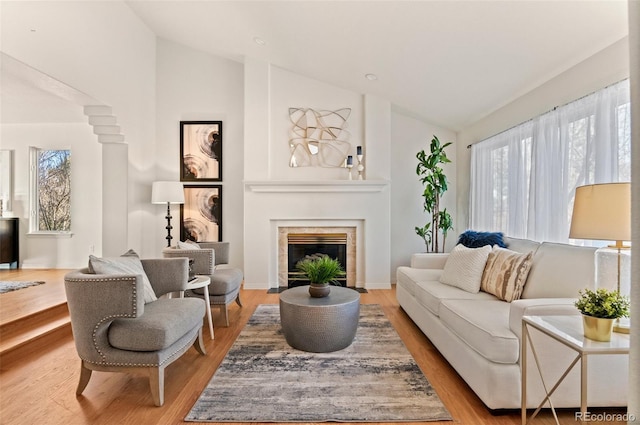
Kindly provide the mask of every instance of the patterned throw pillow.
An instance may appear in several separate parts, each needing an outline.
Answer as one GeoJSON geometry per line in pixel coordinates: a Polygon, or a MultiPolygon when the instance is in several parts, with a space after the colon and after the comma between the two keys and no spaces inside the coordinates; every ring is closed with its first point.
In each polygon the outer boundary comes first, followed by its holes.
{"type": "Polygon", "coordinates": [[[486,246],[479,248],[468,248],[460,244],[454,247],[449,256],[445,264],[444,269],[440,278],[440,282],[448,285],[457,287],[468,292],[475,293],[479,292],[480,288],[482,275],[488,256],[491,251],[491,246],[486,246]]]}
{"type": "Polygon", "coordinates": [[[141,262],[136,252],[131,249],[119,257],[103,258],[99,258],[92,255],[89,256],[89,272],[97,274],[120,274],[141,275],[143,280],[143,294],[144,302],[149,303],[158,299],[144,270],[141,262]]]}
{"type": "Polygon", "coordinates": [[[481,290],[497,297],[502,300],[509,302],[519,299],[525,286],[526,280],[532,265],[533,252],[525,253],[520,253],[495,246],[488,257],[482,278],[481,285],[481,290]]]}

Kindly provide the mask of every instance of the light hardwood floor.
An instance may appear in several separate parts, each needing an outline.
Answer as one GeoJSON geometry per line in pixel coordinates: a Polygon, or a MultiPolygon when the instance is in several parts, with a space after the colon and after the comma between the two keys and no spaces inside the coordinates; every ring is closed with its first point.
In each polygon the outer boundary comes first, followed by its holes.
{"type": "MultiPolygon", "coordinates": [[[[265,290],[243,290],[241,294],[244,307],[230,306],[230,327],[224,327],[218,310],[214,308],[215,341],[205,336],[207,355],[202,357],[193,348],[166,369],[164,407],[153,407],[147,376],[95,372],[82,396],[75,397],[80,368],[71,333],[66,332],[54,342],[44,347],[35,347],[17,358],[11,356],[0,364],[0,424],[50,424],[70,425],[81,424],[180,424],[210,379],[258,304],[278,304],[278,294],[267,294],[265,290]]],[[[362,303],[380,305],[420,367],[453,417],[453,422],[441,422],[446,423],[477,425],[488,424],[520,425],[520,411],[493,416],[402,310],[395,299],[395,290],[371,290],[360,299],[362,303]]],[[[46,299],[54,301],[64,292],[63,281],[64,271],[54,270],[0,270],[0,280],[45,280],[46,284],[0,295],[0,319],[5,320],[25,309],[41,308],[46,299]]],[[[559,416],[562,425],[575,424],[574,410],[563,410],[559,416]]],[[[533,423],[544,425],[555,423],[550,411],[544,411],[533,423]]]]}

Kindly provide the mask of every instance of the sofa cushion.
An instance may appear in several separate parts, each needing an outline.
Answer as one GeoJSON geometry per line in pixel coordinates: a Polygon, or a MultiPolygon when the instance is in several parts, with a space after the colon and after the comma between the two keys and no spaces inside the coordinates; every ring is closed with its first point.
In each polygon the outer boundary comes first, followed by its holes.
{"type": "Polygon", "coordinates": [[[517,252],[523,253],[534,252],[534,256],[536,251],[540,245],[540,242],[524,239],[514,238],[505,236],[504,240],[506,245],[506,248],[517,252]]]}
{"type": "Polygon", "coordinates": [[[510,303],[494,299],[492,300],[443,300],[440,306],[440,321],[471,348],[491,362],[506,364],[514,364],[518,362],[520,346],[518,337],[509,329],[509,319],[510,303]]]}
{"type": "Polygon", "coordinates": [[[468,230],[459,235],[458,243],[470,248],[478,248],[487,245],[493,246],[496,245],[503,248],[507,248],[503,239],[504,235],[500,232],[483,232],[468,230]]]}
{"type": "Polygon", "coordinates": [[[481,290],[494,295],[500,299],[509,302],[519,299],[523,289],[532,264],[533,252],[523,254],[496,246],[494,246],[491,253],[489,254],[481,282],[481,290]]]}
{"type": "Polygon", "coordinates": [[[488,256],[492,249],[489,245],[479,248],[468,248],[460,244],[454,247],[448,258],[439,281],[445,284],[451,285],[472,293],[477,293],[480,288],[481,280],[482,276],[488,256]]]}
{"type": "Polygon", "coordinates": [[[145,305],[143,314],[139,317],[134,319],[126,318],[115,319],[109,327],[108,336],[109,343],[116,348],[132,351],[156,351],[164,349],[170,346],[196,326],[202,326],[202,320],[205,314],[205,305],[202,300],[195,298],[181,298],[179,299],[161,299],[145,305]]]}
{"type": "Polygon", "coordinates": [[[396,272],[397,285],[401,286],[410,294],[415,296],[415,289],[417,286],[417,282],[430,281],[438,281],[443,270],[438,269],[422,269],[403,266],[399,266],[396,272]]]}
{"type": "Polygon", "coordinates": [[[145,272],[141,262],[136,252],[131,249],[119,257],[112,257],[98,258],[90,254],[88,268],[90,273],[103,274],[121,274],[142,275],[144,293],[143,294],[144,302],[149,303],[158,299],[145,272]]]}
{"type": "Polygon", "coordinates": [[[414,295],[418,303],[429,310],[429,311],[438,317],[440,313],[440,304],[443,300],[452,299],[488,300],[495,300],[495,296],[483,292],[471,293],[450,285],[443,284],[436,280],[417,281],[414,291],[414,295]]]}
{"type": "Polygon", "coordinates": [[[596,248],[575,246],[566,244],[543,242],[537,249],[533,259],[533,264],[521,298],[527,299],[538,298],[577,298],[579,289],[595,287],[595,254],[596,248]]]}

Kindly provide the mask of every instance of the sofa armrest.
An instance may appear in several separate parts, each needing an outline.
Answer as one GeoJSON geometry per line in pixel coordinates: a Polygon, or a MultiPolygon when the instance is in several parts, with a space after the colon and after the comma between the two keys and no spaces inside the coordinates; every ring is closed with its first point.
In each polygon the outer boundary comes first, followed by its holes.
{"type": "Polygon", "coordinates": [[[145,259],[141,260],[145,272],[155,292],[158,297],[171,292],[183,291],[188,289],[188,257],[181,257],[179,258],[145,259]]]}
{"type": "Polygon", "coordinates": [[[444,266],[448,258],[449,253],[417,253],[412,255],[411,260],[411,268],[428,269],[444,269],[444,266]]]}
{"type": "Polygon", "coordinates": [[[580,313],[574,305],[576,299],[570,298],[538,298],[536,299],[521,299],[513,301],[510,306],[509,321],[510,330],[513,332],[521,339],[522,327],[522,317],[526,315],[536,315],[540,316],[557,315],[576,315],[580,313]]]}

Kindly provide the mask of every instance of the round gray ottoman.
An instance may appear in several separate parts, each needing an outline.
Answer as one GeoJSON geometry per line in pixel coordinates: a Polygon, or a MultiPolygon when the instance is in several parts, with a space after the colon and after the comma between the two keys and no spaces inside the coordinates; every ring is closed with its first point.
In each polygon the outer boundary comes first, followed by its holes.
{"type": "Polygon", "coordinates": [[[300,286],[283,291],[280,295],[280,314],[283,333],[287,342],[292,347],[304,351],[322,353],[336,351],[346,348],[352,343],[356,333],[359,318],[360,294],[354,290],[347,288],[332,286],[329,296],[322,298],[314,298],[309,295],[309,286],[300,286]]]}

